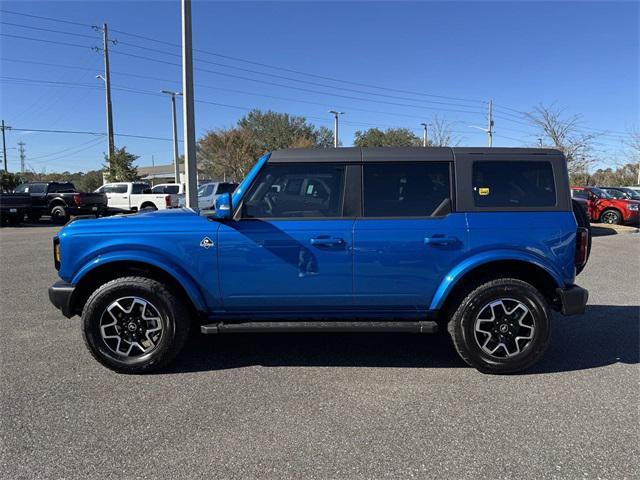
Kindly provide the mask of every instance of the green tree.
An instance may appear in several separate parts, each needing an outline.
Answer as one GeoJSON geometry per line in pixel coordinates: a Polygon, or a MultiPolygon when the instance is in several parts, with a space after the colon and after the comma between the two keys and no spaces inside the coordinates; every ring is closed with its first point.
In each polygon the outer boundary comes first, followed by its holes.
{"type": "Polygon", "coordinates": [[[103,170],[93,170],[85,173],[81,173],[75,181],[74,179],[74,185],[78,191],[87,192],[93,192],[103,184],[103,170]]]}
{"type": "Polygon", "coordinates": [[[257,146],[254,137],[246,130],[237,128],[221,129],[206,132],[204,136],[198,141],[198,164],[202,171],[209,177],[214,179],[241,180],[253,165],[261,152],[257,146]]]}
{"type": "Polygon", "coordinates": [[[126,147],[122,147],[120,148],[116,148],[111,162],[109,162],[108,155],[105,155],[105,163],[106,179],[110,182],[118,181],[125,182],[139,180],[137,169],[133,164],[139,157],[138,156],[126,151],[126,147]]]}
{"type": "Polygon", "coordinates": [[[9,192],[13,191],[16,187],[18,185],[24,181],[23,177],[19,174],[10,173],[3,170],[1,174],[0,181],[0,192],[9,192]]]}
{"type": "Polygon", "coordinates": [[[306,143],[315,147],[330,147],[333,143],[333,136],[331,131],[324,127],[317,128],[312,124],[307,122],[304,117],[275,112],[270,110],[265,112],[256,109],[250,112],[238,121],[238,127],[249,133],[254,140],[257,149],[260,153],[273,150],[287,148],[297,144],[306,143]]]}
{"type": "Polygon", "coordinates": [[[408,129],[404,128],[390,128],[385,131],[376,128],[372,128],[364,131],[355,131],[354,145],[361,147],[399,147],[418,146],[422,145],[421,139],[408,129]]]}

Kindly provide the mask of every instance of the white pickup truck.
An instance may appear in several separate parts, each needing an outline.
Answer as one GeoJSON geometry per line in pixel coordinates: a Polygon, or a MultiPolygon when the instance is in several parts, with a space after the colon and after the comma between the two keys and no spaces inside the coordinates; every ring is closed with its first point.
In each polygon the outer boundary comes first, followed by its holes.
{"type": "Polygon", "coordinates": [[[118,182],[114,183],[107,183],[96,190],[97,193],[102,193],[106,194],[109,209],[114,210],[134,212],[144,209],[159,210],[170,208],[177,205],[177,195],[162,193],[153,193],[151,185],[141,182],[118,182]]]}

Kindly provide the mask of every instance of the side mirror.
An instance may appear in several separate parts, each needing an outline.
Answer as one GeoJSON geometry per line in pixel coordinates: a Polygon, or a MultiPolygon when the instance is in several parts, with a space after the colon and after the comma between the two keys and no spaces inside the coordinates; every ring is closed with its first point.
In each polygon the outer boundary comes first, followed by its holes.
{"type": "Polygon", "coordinates": [[[215,201],[215,217],[222,219],[227,219],[231,218],[233,213],[232,202],[232,197],[231,193],[225,193],[218,196],[215,201]]]}

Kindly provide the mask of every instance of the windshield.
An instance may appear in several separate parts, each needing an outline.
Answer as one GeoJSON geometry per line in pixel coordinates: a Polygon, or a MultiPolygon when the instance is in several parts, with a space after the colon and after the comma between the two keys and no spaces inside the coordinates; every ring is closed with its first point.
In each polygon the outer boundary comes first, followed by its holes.
{"type": "Polygon", "coordinates": [[[238,204],[244,193],[249,187],[270,156],[270,152],[266,152],[263,156],[259,158],[255,164],[233,192],[232,197],[232,202],[234,206],[238,204]]]}

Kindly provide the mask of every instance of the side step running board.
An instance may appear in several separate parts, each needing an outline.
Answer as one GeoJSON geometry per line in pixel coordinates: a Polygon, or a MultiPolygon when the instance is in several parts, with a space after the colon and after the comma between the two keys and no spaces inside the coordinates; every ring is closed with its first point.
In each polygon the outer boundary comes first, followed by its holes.
{"type": "Polygon", "coordinates": [[[227,333],[248,333],[311,332],[397,332],[420,333],[435,333],[438,329],[437,323],[433,321],[318,321],[305,322],[301,321],[289,322],[268,322],[217,323],[202,325],[200,330],[204,334],[227,333]]]}

